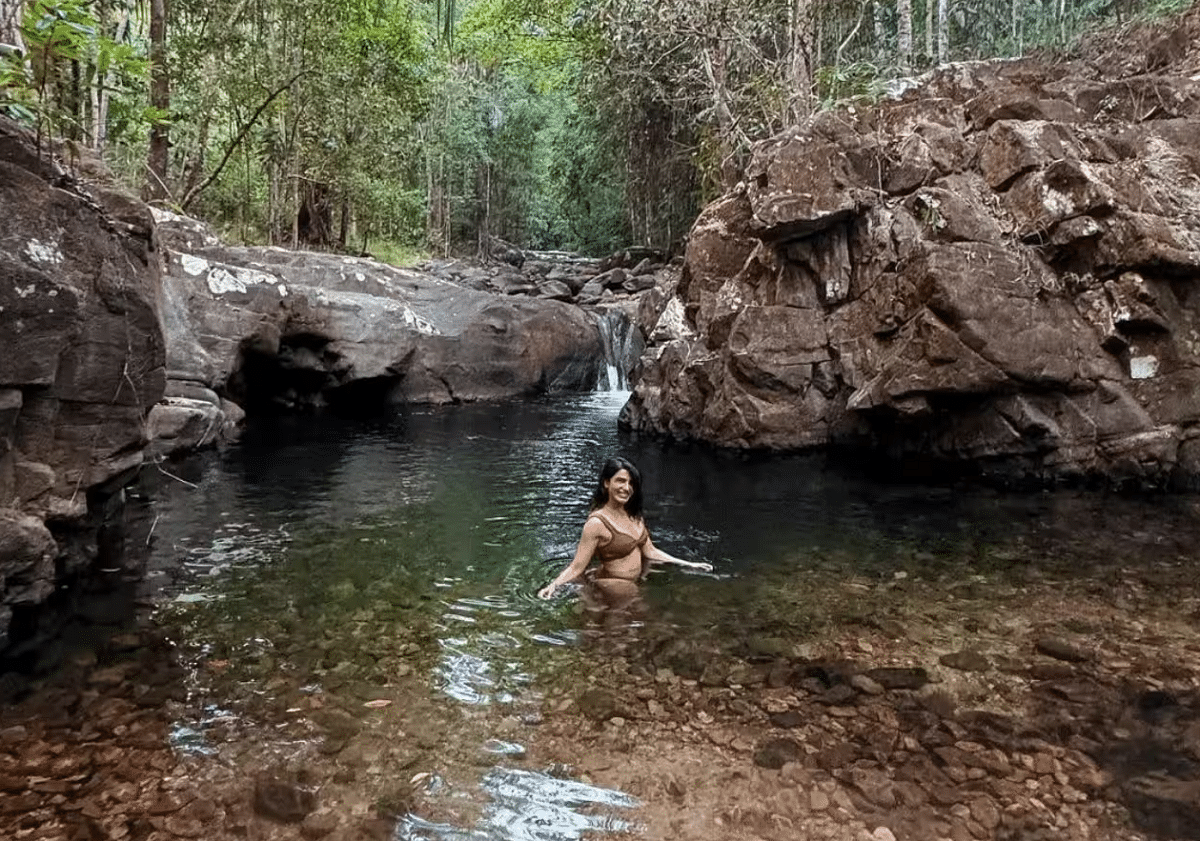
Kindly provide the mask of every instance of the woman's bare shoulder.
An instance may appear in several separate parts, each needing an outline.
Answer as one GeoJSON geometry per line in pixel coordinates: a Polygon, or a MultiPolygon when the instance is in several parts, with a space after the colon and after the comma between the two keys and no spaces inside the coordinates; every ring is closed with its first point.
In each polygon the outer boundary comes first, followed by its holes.
{"type": "Polygon", "coordinates": [[[583,527],[583,533],[585,536],[606,537],[610,535],[610,527],[604,521],[601,515],[593,512],[588,517],[583,527]]]}

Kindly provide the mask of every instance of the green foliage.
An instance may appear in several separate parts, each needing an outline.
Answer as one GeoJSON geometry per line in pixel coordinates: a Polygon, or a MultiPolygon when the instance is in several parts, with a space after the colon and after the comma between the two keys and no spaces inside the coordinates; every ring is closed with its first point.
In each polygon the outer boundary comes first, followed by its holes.
{"type": "Polygon", "coordinates": [[[85,0],[69,0],[54,3],[38,0],[27,8],[21,31],[28,44],[40,51],[43,68],[53,61],[65,59],[78,60],[86,57],[97,38],[98,26],[85,0]]]}
{"type": "Polygon", "coordinates": [[[431,242],[438,251],[481,251],[488,236],[495,236],[530,247],[593,251],[628,242],[624,218],[624,195],[619,183],[622,167],[611,151],[621,140],[599,132],[598,123],[578,120],[582,43],[578,38],[580,20],[575,0],[480,0],[463,8],[453,48],[446,56],[447,65],[437,84],[437,105],[426,122],[431,195],[431,242]]]}
{"type": "Polygon", "coordinates": [[[38,119],[37,100],[37,92],[32,83],[32,76],[23,52],[11,45],[0,45],[0,112],[21,123],[33,126],[38,119]]]}
{"type": "Polygon", "coordinates": [[[407,249],[483,253],[494,236],[531,246],[603,254],[636,242],[671,248],[687,232],[700,206],[735,183],[754,143],[782,129],[812,107],[876,99],[889,79],[919,72],[945,60],[1014,55],[1039,47],[1065,48],[1096,25],[1178,12],[1189,0],[1008,0],[1004,3],[870,0],[763,0],[318,0],[171,0],[167,34],[171,113],[148,109],[147,19],[134,0],[36,0],[24,4],[21,47],[0,45],[0,111],[46,133],[98,148],[134,181],[144,178],[148,126],[169,127],[171,155],[166,185],[172,202],[242,241],[373,252],[407,249]],[[911,31],[913,42],[901,51],[899,38],[911,31]]]}
{"type": "Polygon", "coordinates": [[[723,192],[735,182],[753,141],[782,129],[789,117],[796,97],[792,57],[794,1],[775,0],[750,5],[733,0],[606,0],[581,9],[587,23],[580,36],[587,41],[580,91],[582,104],[598,112],[602,123],[611,128],[611,149],[625,172],[625,207],[635,241],[666,248],[675,246],[694,220],[701,200],[723,192]]]}
{"type": "Polygon", "coordinates": [[[95,105],[102,97],[106,105],[105,128],[108,138],[122,140],[140,132],[153,122],[166,119],[166,115],[145,105],[144,80],[148,66],[144,51],[132,44],[117,40],[109,34],[111,22],[98,16],[88,0],[37,1],[27,6],[19,28],[25,51],[13,45],[0,45],[0,113],[52,136],[94,142],[95,105]]]}
{"type": "Polygon", "coordinates": [[[822,106],[827,108],[847,100],[857,100],[876,101],[882,94],[883,84],[886,80],[877,67],[869,62],[863,61],[857,61],[844,65],[832,65],[819,68],[816,74],[816,94],[822,106]]]}
{"type": "Polygon", "coordinates": [[[174,108],[189,116],[174,127],[171,190],[190,212],[231,223],[245,239],[356,251],[375,237],[415,241],[422,235],[424,210],[419,123],[431,109],[436,58],[428,36],[433,21],[412,16],[407,0],[344,0],[332,3],[303,0],[249,5],[231,0],[176,0],[170,35],[174,108]]]}
{"type": "Polygon", "coordinates": [[[1195,0],[1151,0],[1138,16],[1146,20],[1153,20],[1178,14],[1185,11],[1194,5],[1195,0]]]}
{"type": "Polygon", "coordinates": [[[431,256],[428,250],[403,242],[390,240],[372,241],[369,250],[370,255],[380,262],[401,268],[407,268],[416,266],[428,260],[431,256]]]}
{"type": "Polygon", "coordinates": [[[403,189],[390,179],[360,171],[352,174],[346,188],[347,198],[355,208],[359,222],[358,230],[361,240],[346,244],[374,253],[382,247],[379,240],[414,250],[423,237],[426,212],[424,191],[414,187],[403,189]]]}
{"type": "Polygon", "coordinates": [[[608,142],[597,113],[583,110],[573,104],[554,140],[552,151],[551,178],[565,229],[559,232],[558,246],[574,249],[587,254],[609,254],[629,243],[631,238],[625,207],[624,171],[615,153],[614,145],[608,142]]]}

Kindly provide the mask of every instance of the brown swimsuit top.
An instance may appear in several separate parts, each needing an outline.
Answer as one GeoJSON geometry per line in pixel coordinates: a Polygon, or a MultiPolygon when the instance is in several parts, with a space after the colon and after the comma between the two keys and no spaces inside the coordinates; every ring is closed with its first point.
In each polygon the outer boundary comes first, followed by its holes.
{"type": "Polygon", "coordinates": [[[626,557],[635,549],[640,549],[649,538],[648,530],[642,522],[640,537],[635,537],[619,529],[603,514],[595,510],[590,516],[597,518],[608,528],[612,535],[611,539],[606,544],[597,547],[596,554],[602,565],[608,562],[626,557]]]}

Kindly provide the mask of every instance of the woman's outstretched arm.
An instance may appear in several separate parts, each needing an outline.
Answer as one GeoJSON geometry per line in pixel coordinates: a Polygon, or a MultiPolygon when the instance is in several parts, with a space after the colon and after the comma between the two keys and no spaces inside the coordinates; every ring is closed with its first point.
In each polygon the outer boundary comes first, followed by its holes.
{"type": "Polygon", "coordinates": [[[674,564],[682,567],[706,571],[712,571],[712,564],[704,562],[692,562],[677,558],[654,546],[652,540],[648,537],[642,548],[642,555],[652,564],[674,564]]]}
{"type": "Polygon", "coordinates": [[[594,555],[601,538],[607,534],[606,528],[596,518],[589,518],[583,528],[581,537],[573,560],[546,586],[537,592],[540,599],[550,599],[560,585],[574,580],[583,574],[594,555]]]}

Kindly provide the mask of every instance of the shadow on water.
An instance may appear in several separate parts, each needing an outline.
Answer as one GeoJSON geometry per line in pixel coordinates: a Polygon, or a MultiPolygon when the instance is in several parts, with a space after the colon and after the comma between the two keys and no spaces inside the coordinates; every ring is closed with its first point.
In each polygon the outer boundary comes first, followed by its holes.
{"type": "MultiPolygon", "coordinates": [[[[277,419],[252,427],[238,445],[177,467],[193,487],[163,479],[152,488],[159,516],[151,536],[149,593],[168,603],[163,612],[195,664],[196,696],[208,705],[177,725],[195,751],[211,750],[212,718],[291,715],[319,693],[353,710],[394,697],[406,676],[417,678],[449,721],[497,706],[538,705],[540,676],[558,669],[588,669],[595,629],[572,597],[542,603],[533,595],[572,555],[598,468],[607,455],[620,452],[637,462],[646,480],[647,518],[656,544],[679,556],[713,562],[713,576],[658,572],[644,591],[649,619],[633,638],[813,637],[828,622],[854,612],[866,623],[887,615],[895,581],[932,581],[952,592],[997,591],[1028,581],[1093,579],[1100,588],[1136,569],[1143,581],[1169,584],[1173,566],[1190,560],[1199,530],[1190,500],[1113,498],[1092,494],[1007,494],[975,488],[885,484],[844,472],[813,456],[749,456],[619,434],[615,423],[624,395],[599,394],[518,404],[409,409],[387,420],[277,419]],[[827,582],[855,585],[842,601],[829,601],[827,582]],[[203,663],[223,663],[219,677],[203,672],[203,663]]],[[[631,797],[549,774],[504,767],[502,750],[469,795],[482,804],[480,818],[468,827],[403,816],[396,839],[558,841],[630,827],[610,810],[634,807],[631,797]]],[[[473,756],[486,734],[471,732],[472,743],[443,750],[473,756]]]]}

